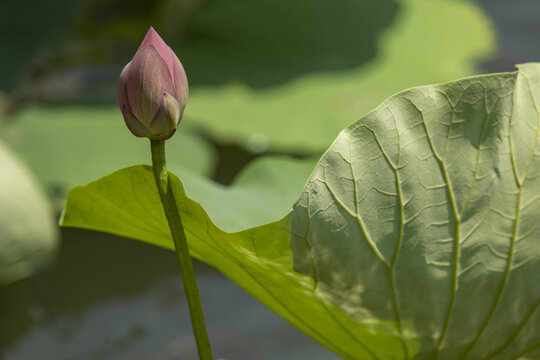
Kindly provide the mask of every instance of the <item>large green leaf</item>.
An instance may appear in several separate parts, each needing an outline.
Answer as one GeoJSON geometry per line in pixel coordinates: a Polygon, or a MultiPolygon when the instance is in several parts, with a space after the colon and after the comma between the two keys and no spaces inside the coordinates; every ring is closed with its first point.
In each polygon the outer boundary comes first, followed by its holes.
{"type": "MultiPolygon", "coordinates": [[[[113,107],[65,106],[63,107],[30,107],[4,120],[4,124],[0,128],[0,135],[18,154],[29,166],[46,187],[49,193],[63,204],[68,189],[79,184],[88,182],[106,173],[150,159],[147,140],[134,137],[127,129],[118,108],[113,107]]],[[[214,154],[211,148],[199,138],[184,132],[180,132],[168,143],[170,152],[176,154],[171,159],[169,165],[172,171],[179,172],[185,168],[196,174],[209,174],[213,170],[214,154]]]]}
{"type": "Polygon", "coordinates": [[[0,285],[18,280],[30,275],[39,268],[47,264],[53,257],[56,251],[58,234],[53,214],[46,199],[33,176],[0,141],[0,285]]]}
{"type": "MultiPolygon", "coordinates": [[[[515,72],[473,77],[445,84],[415,88],[395,95],[342,133],[322,157],[289,215],[280,221],[230,234],[215,226],[201,206],[184,195],[181,182],[171,174],[172,187],[184,222],[192,254],[217,268],[287,320],[343,357],[353,359],[502,359],[540,357],[540,246],[539,242],[540,192],[540,64],[525,64],[515,72]]],[[[125,169],[70,192],[63,225],[107,231],[169,248],[173,246],[149,167],[139,166],[125,169]]],[[[221,203],[222,207],[236,211],[234,204],[221,203]]]]}
{"type": "Polygon", "coordinates": [[[209,2],[201,14],[194,14],[185,36],[198,35],[192,43],[180,44],[176,47],[188,73],[199,79],[202,72],[219,80],[231,75],[228,82],[191,88],[186,125],[202,127],[221,142],[236,142],[258,151],[266,147],[303,152],[320,152],[327,148],[339,131],[373,108],[393,93],[415,85],[446,81],[476,73],[475,62],[486,57],[493,50],[493,37],[488,20],[477,5],[470,1],[438,0],[402,0],[396,1],[342,0],[329,2],[324,0],[279,1],[273,0],[231,0],[209,2]],[[290,80],[279,85],[262,87],[250,83],[259,77],[290,80]],[[291,73],[298,69],[307,69],[293,77],[291,73]],[[382,29],[381,23],[391,25],[382,29]],[[280,24],[276,28],[274,17],[280,24]]]}

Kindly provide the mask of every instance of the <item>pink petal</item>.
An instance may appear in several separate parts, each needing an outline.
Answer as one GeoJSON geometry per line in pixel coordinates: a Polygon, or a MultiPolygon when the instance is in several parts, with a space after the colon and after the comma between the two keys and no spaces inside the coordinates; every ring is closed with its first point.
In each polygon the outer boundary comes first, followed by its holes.
{"type": "Polygon", "coordinates": [[[174,96],[164,92],[163,97],[162,105],[160,108],[151,124],[151,127],[153,135],[151,138],[157,140],[161,140],[169,138],[174,132],[178,124],[181,114],[181,110],[177,101],[174,96]]]}
{"type": "Polygon", "coordinates": [[[152,135],[151,131],[142,123],[125,107],[122,110],[122,114],[125,122],[128,128],[135,136],[140,137],[148,137],[152,135]]]}
{"type": "Polygon", "coordinates": [[[179,59],[173,53],[174,57],[174,67],[173,78],[176,92],[174,94],[182,109],[185,107],[187,100],[189,91],[188,80],[184,69],[179,59]]]}
{"type": "Polygon", "coordinates": [[[173,57],[175,56],[172,50],[162,39],[152,26],[150,27],[142,42],[137,51],[138,52],[147,45],[153,45],[161,57],[165,62],[169,71],[171,77],[173,77],[174,72],[173,67],[174,61],[173,57]]]}
{"type": "Polygon", "coordinates": [[[128,98],[126,82],[127,82],[127,75],[130,63],[128,63],[124,68],[121,73],[120,76],[118,83],[117,91],[117,95],[118,103],[123,113],[123,108],[127,108],[131,113],[131,109],[130,107],[128,98]]]}
{"type": "Polygon", "coordinates": [[[174,87],[173,82],[166,64],[153,45],[147,45],[138,50],[130,64],[127,72],[126,87],[129,103],[132,112],[143,124],[150,124],[161,105],[163,92],[174,93],[174,87]]]}

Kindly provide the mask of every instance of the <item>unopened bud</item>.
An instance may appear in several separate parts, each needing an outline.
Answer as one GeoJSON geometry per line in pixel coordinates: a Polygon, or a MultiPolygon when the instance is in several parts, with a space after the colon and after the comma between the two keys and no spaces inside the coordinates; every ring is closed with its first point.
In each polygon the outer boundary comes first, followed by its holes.
{"type": "Polygon", "coordinates": [[[118,85],[118,102],[127,126],[134,135],[140,137],[147,137],[154,140],[163,140],[172,136],[180,120],[187,101],[188,91],[188,83],[184,69],[178,58],[171,49],[161,38],[151,26],[132,60],[126,65],[121,74],[118,85]]]}

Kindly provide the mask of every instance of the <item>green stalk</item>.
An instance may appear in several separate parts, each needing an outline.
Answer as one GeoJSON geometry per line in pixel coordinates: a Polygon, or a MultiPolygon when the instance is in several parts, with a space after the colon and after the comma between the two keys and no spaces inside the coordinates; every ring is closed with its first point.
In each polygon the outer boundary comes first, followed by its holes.
{"type": "Polygon", "coordinates": [[[150,140],[152,157],[153,171],[157,187],[174,242],[178,262],[180,266],[184,287],[190,313],[193,330],[197,345],[200,360],[212,360],[212,355],[204,320],[194,270],[185,236],[184,229],[176,203],[170,186],[168,172],[166,168],[165,149],[165,140],[150,140]]]}

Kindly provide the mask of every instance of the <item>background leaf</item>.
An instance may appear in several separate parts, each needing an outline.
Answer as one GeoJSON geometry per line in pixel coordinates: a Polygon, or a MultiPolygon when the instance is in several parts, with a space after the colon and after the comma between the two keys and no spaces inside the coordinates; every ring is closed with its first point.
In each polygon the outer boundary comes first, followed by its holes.
{"type": "MultiPolygon", "coordinates": [[[[120,168],[136,164],[145,159],[150,162],[148,139],[135,138],[127,129],[117,107],[104,107],[73,106],[69,107],[34,107],[28,108],[6,119],[0,128],[0,135],[20,156],[34,172],[52,197],[62,206],[68,189],[79,184],[84,183],[120,168]]],[[[168,165],[172,171],[179,172],[187,168],[191,173],[208,175],[213,171],[215,155],[212,148],[197,136],[180,130],[167,144],[171,154],[175,154],[170,160],[168,165]]]]}
{"type": "Polygon", "coordinates": [[[33,176],[0,141],[0,249],[0,285],[16,281],[30,275],[35,271],[52,260],[56,250],[58,235],[53,213],[33,176]]]}
{"type": "MultiPolygon", "coordinates": [[[[322,157],[289,215],[280,221],[234,233],[226,233],[213,224],[202,207],[185,196],[179,179],[170,177],[184,223],[192,254],[217,268],[300,329],[347,359],[413,358],[418,359],[506,359],[538,357],[540,350],[540,257],[538,217],[540,213],[540,110],[540,64],[525,64],[515,72],[473,77],[445,84],[412,89],[395,95],[355,124],[344,130],[322,157]]],[[[62,225],[105,231],[169,248],[173,247],[149,167],[128,168],[71,191],[62,225]]]]}
{"type": "Polygon", "coordinates": [[[257,152],[268,148],[291,152],[316,153],[323,151],[343,128],[395,92],[419,84],[447,81],[476,73],[474,62],[487,57],[493,51],[493,37],[488,21],[477,6],[470,1],[427,0],[377,1],[339,0],[339,6],[321,0],[313,6],[312,1],[235,1],[213,1],[194,14],[186,30],[188,41],[177,45],[178,54],[198,85],[192,88],[186,114],[188,126],[201,127],[221,143],[238,143],[257,152]],[[267,24],[268,14],[273,14],[283,22],[283,30],[276,31],[273,24],[267,24]],[[289,77],[289,81],[263,85],[252,83],[269,77],[277,80],[289,77]],[[298,71],[294,61],[301,63],[303,72],[298,71]],[[226,17],[216,15],[224,12],[231,15],[226,17]],[[208,78],[200,78],[203,72],[208,78]],[[190,35],[195,38],[189,43],[190,35]],[[215,83],[208,83],[212,77],[215,83]]]}

